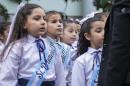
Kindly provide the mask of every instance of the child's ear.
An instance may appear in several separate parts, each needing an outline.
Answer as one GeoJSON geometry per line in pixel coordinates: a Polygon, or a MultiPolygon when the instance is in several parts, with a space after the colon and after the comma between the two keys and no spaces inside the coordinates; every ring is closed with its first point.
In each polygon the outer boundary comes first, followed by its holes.
{"type": "Polygon", "coordinates": [[[90,40],[91,36],[89,33],[84,33],[85,38],[88,40],[90,40]]]}

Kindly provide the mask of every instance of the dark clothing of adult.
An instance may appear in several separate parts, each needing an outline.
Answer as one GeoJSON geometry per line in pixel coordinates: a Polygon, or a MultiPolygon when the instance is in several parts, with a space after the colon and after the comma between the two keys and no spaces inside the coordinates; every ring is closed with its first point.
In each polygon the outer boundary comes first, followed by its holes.
{"type": "Polygon", "coordinates": [[[130,37],[129,39],[130,35],[130,0],[116,0],[112,2],[114,3],[113,4],[112,9],[107,21],[105,29],[105,36],[103,48],[102,60],[101,63],[99,75],[99,86],[130,86],[130,37]]]}

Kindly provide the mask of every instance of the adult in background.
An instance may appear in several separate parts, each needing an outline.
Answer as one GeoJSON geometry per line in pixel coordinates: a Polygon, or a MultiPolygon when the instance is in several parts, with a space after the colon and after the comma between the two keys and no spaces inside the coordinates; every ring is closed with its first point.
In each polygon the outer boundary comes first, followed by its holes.
{"type": "Polygon", "coordinates": [[[111,12],[109,16],[106,24],[104,44],[102,59],[101,66],[100,65],[99,80],[99,86],[130,86],[130,42],[129,38],[130,30],[130,0],[115,0],[111,3],[113,3],[111,12]]]}

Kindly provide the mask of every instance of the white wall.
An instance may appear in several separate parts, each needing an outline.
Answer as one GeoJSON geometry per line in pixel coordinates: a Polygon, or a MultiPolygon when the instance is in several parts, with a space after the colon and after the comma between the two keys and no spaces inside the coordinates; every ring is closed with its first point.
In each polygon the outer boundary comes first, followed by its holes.
{"type": "MultiPolygon", "coordinates": [[[[82,12],[83,7],[82,4],[82,0],[77,2],[78,1],[73,2],[69,0],[67,1],[69,1],[67,5],[67,9],[66,6],[66,2],[65,4],[64,0],[30,0],[29,3],[33,3],[41,5],[46,11],[53,10],[55,10],[63,12],[69,16],[82,16],[83,14],[83,10],[82,12]]],[[[0,0],[0,3],[4,5],[8,10],[8,11],[10,14],[14,14],[16,10],[18,4],[13,2],[9,0],[0,0]]]]}
{"type": "Polygon", "coordinates": [[[95,0],[83,0],[83,15],[84,17],[88,14],[92,12],[96,11],[96,7],[93,5],[93,1],[95,0]]]}

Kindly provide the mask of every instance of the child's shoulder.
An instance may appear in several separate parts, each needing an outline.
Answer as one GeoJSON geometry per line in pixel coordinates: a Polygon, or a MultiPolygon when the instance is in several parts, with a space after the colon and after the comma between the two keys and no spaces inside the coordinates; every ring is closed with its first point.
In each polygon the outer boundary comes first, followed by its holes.
{"type": "Polygon", "coordinates": [[[71,48],[70,46],[62,42],[58,42],[58,44],[57,42],[58,46],[62,47],[67,49],[68,47],[68,49],[71,48]]]}
{"type": "Polygon", "coordinates": [[[25,43],[25,38],[24,38],[17,40],[13,42],[13,45],[18,46],[23,46],[25,43]]]}
{"type": "Polygon", "coordinates": [[[78,62],[82,64],[84,64],[90,61],[91,57],[91,55],[87,52],[79,56],[76,60],[78,62]]]}
{"type": "Polygon", "coordinates": [[[24,45],[25,47],[26,41],[25,40],[27,39],[23,38],[18,40],[11,42],[13,43],[10,43],[8,48],[12,50],[11,51],[17,52],[21,50],[23,47],[24,45]]]}

